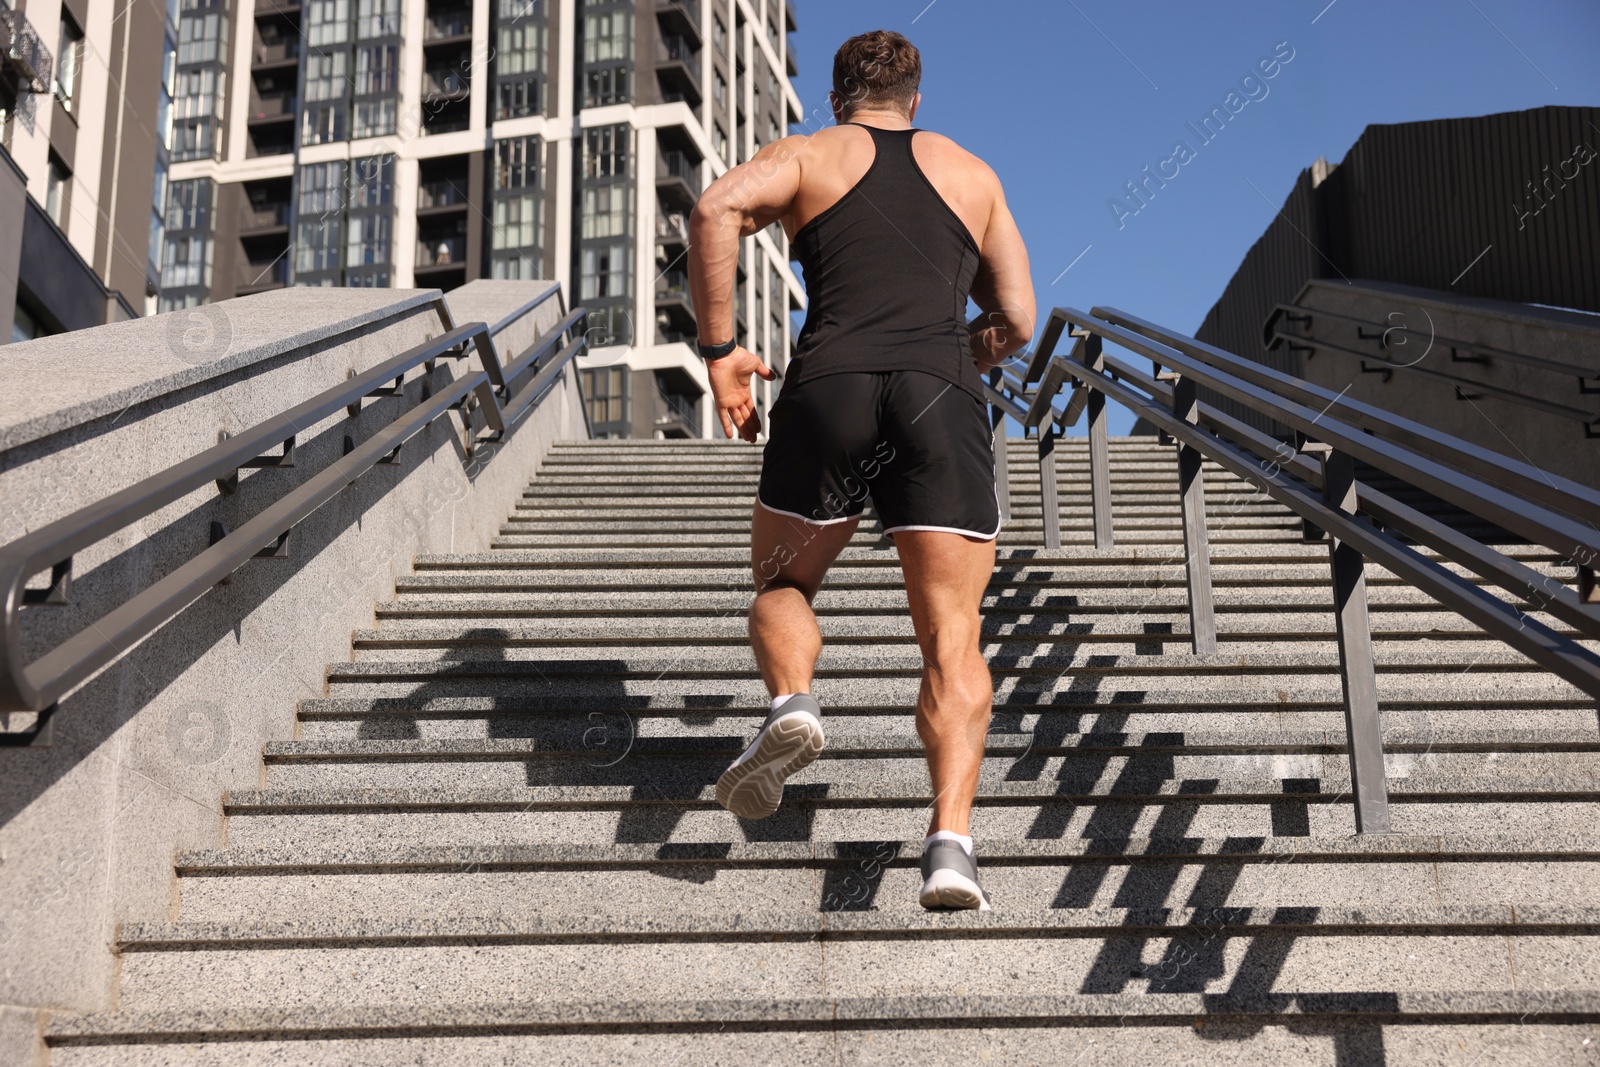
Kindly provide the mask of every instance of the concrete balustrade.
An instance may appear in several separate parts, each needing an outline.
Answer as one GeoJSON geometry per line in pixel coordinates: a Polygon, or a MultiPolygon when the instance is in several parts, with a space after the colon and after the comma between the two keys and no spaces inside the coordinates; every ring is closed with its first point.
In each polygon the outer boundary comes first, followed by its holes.
{"type": "MultiPolygon", "coordinates": [[[[296,701],[325,695],[324,664],[349,657],[351,630],[372,625],[375,601],[386,600],[418,554],[486,549],[552,441],[589,436],[574,365],[505,440],[467,452],[462,422],[453,412],[404,445],[397,466],[378,465],[292,531],[288,558],[253,560],[60,702],[50,747],[0,749],[0,1063],[41,1063],[40,1027],[50,1009],[105,1010],[113,1007],[116,923],[172,919],[176,900],[174,850],[223,846],[223,791],[260,786],[262,744],[294,737],[296,701]]],[[[0,348],[0,544],[148,478],[363,371],[446,331],[437,290],[307,289],[297,287],[0,348]]],[[[207,547],[214,520],[233,529],[342,455],[347,434],[359,444],[420,399],[426,377],[434,390],[478,365],[477,356],[407,373],[403,397],[371,398],[355,420],[341,412],[297,435],[295,467],[246,469],[231,496],[208,484],[77,556],[71,604],[24,609],[24,645],[31,660],[207,547]]],[[[455,323],[488,322],[503,362],[521,353],[563,316],[557,298],[538,302],[553,283],[476,281],[444,298],[455,323]]],[[[7,731],[28,727],[31,714],[2,717],[7,731]]]]}

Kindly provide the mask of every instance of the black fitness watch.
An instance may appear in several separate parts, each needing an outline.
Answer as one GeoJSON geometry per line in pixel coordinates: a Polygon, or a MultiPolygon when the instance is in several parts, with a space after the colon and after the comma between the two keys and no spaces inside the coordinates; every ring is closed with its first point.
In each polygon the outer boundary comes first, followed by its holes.
{"type": "Polygon", "coordinates": [[[739,346],[736,338],[728,341],[714,345],[695,344],[701,358],[707,361],[711,361],[722,358],[732,353],[739,346]]]}

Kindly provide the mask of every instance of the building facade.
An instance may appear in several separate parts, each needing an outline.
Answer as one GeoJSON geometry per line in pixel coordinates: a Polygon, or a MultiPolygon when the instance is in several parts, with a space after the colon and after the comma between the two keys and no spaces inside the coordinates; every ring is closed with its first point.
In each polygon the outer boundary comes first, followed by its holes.
{"type": "Polygon", "coordinates": [[[0,0],[0,265],[0,315],[7,329],[0,343],[107,323],[141,314],[155,274],[149,259],[151,227],[165,204],[157,162],[161,120],[156,89],[160,73],[142,57],[158,55],[165,8],[159,0],[134,0],[122,6],[79,0],[0,0]]]}
{"type": "MultiPolygon", "coordinates": [[[[781,0],[237,0],[178,0],[167,13],[161,92],[173,122],[156,167],[164,171],[165,209],[151,237],[156,308],[167,310],[288,285],[454,287],[476,278],[551,278],[592,312],[585,382],[596,432],[604,436],[703,436],[713,428],[706,377],[692,346],[696,330],[686,284],[688,214],[704,185],[800,121],[788,34],[796,28],[791,7],[781,0]]],[[[783,367],[790,347],[789,311],[804,303],[780,226],[742,242],[737,327],[746,346],[783,367]]]]}

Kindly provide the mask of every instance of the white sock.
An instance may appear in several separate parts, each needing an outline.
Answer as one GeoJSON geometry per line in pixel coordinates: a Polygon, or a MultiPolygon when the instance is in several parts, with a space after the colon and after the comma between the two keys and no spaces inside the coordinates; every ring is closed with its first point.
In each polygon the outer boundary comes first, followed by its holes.
{"type": "Polygon", "coordinates": [[[793,696],[799,694],[783,694],[773,698],[771,704],[771,711],[775,712],[781,705],[793,696]]]}
{"type": "Polygon", "coordinates": [[[969,835],[960,835],[951,831],[939,830],[925,837],[924,849],[938,841],[953,841],[960,844],[970,857],[973,853],[973,838],[969,835]]]}

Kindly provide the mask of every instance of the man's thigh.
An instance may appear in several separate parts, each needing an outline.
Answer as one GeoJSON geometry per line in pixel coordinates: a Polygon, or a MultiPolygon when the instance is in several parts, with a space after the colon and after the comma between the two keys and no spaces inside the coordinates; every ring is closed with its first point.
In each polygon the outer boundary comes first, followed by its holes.
{"type": "Polygon", "coordinates": [[[902,567],[913,624],[924,656],[934,652],[933,640],[959,631],[964,639],[976,640],[982,599],[995,567],[996,542],[945,532],[901,530],[893,535],[902,567]]]}
{"type": "Polygon", "coordinates": [[[752,522],[751,560],[756,589],[758,593],[774,587],[794,587],[804,594],[808,602],[814,598],[827,571],[843,548],[848,544],[858,525],[858,518],[853,517],[823,524],[807,522],[771,511],[758,501],[754,506],[752,522]]]}

